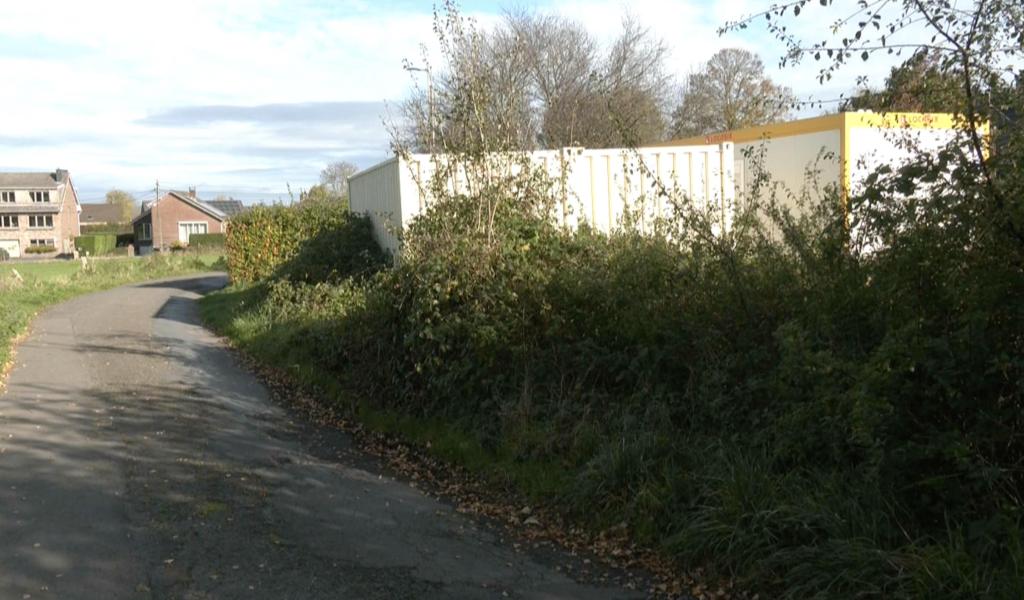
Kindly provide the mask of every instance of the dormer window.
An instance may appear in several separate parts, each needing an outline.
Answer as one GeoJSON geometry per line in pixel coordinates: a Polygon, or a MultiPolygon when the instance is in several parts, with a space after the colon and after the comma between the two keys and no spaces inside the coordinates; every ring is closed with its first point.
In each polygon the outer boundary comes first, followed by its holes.
{"type": "Polygon", "coordinates": [[[15,191],[2,191],[0,194],[0,202],[12,203],[15,202],[15,191]]]}
{"type": "Polygon", "coordinates": [[[49,191],[30,191],[30,197],[32,202],[37,203],[46,203],[50,202],[50,198],[49,191]]]}

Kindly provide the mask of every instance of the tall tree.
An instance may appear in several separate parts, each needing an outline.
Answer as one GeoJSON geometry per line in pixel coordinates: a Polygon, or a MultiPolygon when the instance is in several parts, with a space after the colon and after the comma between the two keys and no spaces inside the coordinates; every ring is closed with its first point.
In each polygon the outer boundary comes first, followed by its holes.
{"type": "Polygon", "coordinates": [[[662,138],[666,129],[666,101],[672,82],[664,67],[669,53],[664,43],[630,17],[623,20],[621,33],[603,57],[596,41],[580,22],[559,16],[521,12],[509,13],[493,31],[480,31],[458,20],[457,13],[447,12],[445,20],[452,28],[440,39],[447,69],[435,73],[424,58],[425,67],[405,65],[410,70],[427,72],[427,88],[417,87],[404,107],[408,125],[395,132],[401,146],[428,151],[437,139],[460,140],[459,145],[474,137],[501,141],[506,149],[555,148],[572,145],[603,147],[648,143],[662,138]]]}
{"type": "Polygon", "coordinates": [[[354,164],[344,161],[337,161],[329,164],[320,171],[320,184],[328,188],[331,194],[339,198],[348,198],[348,177],[356,173],[359,169],[354,164]]]}
{"type": "Polygon", "coordinates": [[[126,222],[131,221],[135,210],[136,199],[132,195],[125,191],[116,188],[108,191],[105,196],[105,203],[120,207],[120,217],[122,222],[126,222]]]}
{"type": "Polygon", "coordinates": [[[728,48],[719,51],[704,65],[686,78],[679,105],[672,114],[672,134],[677,137],[699,135],[774,122],[786,118],[795,100],[790,89],[774,83],[765,75],[763,61],[755,54],[744,49],[728,48]]]}
{"type": "Polygon", "coordinates": [[[881,90],[864,90],[847,100],[841,107],[845,110],[859,110],[921,112],[947,112],[953,107],[962,106],[964,101],[961,81],[954,75],[942,69],[940,56],[933,51],[923,50],[913,54],[908,60],[892,69],[881,90]]]}
{"type": "Polygon", "coordinates": [[[308,190],[300,190],[299,199],[299,204],[315,204],[326,203],[347,202],[347,198],[335,194],[332,188],[325,184],[316,184],[308,190]]]}

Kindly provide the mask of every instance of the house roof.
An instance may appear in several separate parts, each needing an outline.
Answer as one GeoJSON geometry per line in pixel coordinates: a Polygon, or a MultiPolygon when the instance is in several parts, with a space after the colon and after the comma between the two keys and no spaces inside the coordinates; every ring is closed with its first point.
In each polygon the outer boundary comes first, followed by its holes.
{"type": "Polygon", "coordinates": [[[229,217],[233,217],[247,210],[240,200],[231,199],[227,200],[207,200],[202,202],[220,211],[229,217]]]}
{"type": "Polygon", "coordinates": [[[133,219],[132,224],[150,214],[154,205],[168,197],[173,197],[180,201],[190,205],[220,221],[226,221],[229,216],[222,211],[197,198],[190,196],[187,192],[173,191],[169,191],[165,196],[154,202],[144,203],[142,212],[133,219]]]}
{"type": "Polygon", "coordinates": [[[84,225],[94,223],[118,223],[124,220],[122,216],[121,207],[113,204],[101,203],[83,204],[81,206],[80,222],[84,225]]]}
{"type": "Polygon", "coordinates": [[[30,172],[8,173],[0,173],[0,189],[16,189],[20,190],[31,189],[56,189],[68,179],[68,172],[59,169],[54,172],[30,172]]]}

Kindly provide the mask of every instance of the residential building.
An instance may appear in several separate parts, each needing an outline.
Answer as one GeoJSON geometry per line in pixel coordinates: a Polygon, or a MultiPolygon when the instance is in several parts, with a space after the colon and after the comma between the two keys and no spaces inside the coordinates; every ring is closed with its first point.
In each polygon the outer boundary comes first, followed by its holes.
{"type": "Polygon", "coordinates": [[[113,225],[127,222],[122,213],[122,207],[117,205],[106,203],[94,203],[90,204],[81,204],[80,222],[82,226],[93,225],[113,225]]]}
{"type": "Polygon", "coordinates": [[[222,233],[226,231],[228,215],[220,210],[199,199],[193,187],[187,192],[171,191],[154,201],[143,204],[142,213],[132,221],[136,246],[144,253],[154,249],[165,250],[176,244],[187,245],[192,234],[222,233]]]}
{"type": "Polygon", "coordinates": [[[77,194],[68,171],[58,169],[51,173],[42,172],[0,173],[0,249],[4,249],[13,258],[24,256],[30,247],[52,247],[55,254],[74,252],[73,239],[80,234],[79,216],[81,209],[77,194]]]}

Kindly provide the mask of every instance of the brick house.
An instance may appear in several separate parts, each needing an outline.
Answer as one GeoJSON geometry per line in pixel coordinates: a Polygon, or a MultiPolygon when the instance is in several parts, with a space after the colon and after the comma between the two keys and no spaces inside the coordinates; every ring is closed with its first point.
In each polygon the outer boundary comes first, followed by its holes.
{"type": "Polygon", "coordinates": [[[122,213],[122,207],[117,205],[105,203],[84,203],[81,205],[80,222],[81,226],[94,225],[115,225],[127,222],[122,213]]]}
{"type": "Polygon", "coordinates": [[[186,192],[170,191],[155,201],[144,203],[141,214],[132,221],[136,245],[142,253],[154,250],[166,250],[176,243],[187,246],[191,234],[222,233],[226,231],[228,215],[216,208],[198,199],[193,188],[186,192]]]}
{"type": "Polygon", "coordinates": [[[80,233],[79,213],[81,209],[77,193],[67,170],[59,169],[51,173],[0,173],[0,246],[13,258],[24,256],[30,247],[54,247],[54,253],[70,253],[74,251],[73,241],[80,233]]]}

